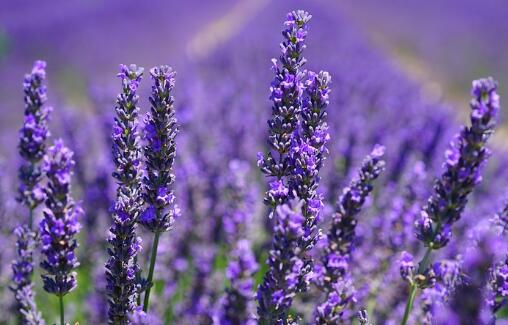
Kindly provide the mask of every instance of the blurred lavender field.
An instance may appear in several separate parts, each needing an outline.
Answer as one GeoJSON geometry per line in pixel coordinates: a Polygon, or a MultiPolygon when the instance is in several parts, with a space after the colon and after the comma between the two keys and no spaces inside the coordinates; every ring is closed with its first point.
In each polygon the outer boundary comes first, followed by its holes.
{"type": "MultiPolygon", "coordinates": [[[[153,255],[157,256],[148,314],[137,310],[124,321],[112,321],[110,301],[109,323],[158,324],[364,324],[367,313],[372,324],[400,324],[413,289],[417,292],[406,324],[484,324],[502,320],[508,291],[508,273],[505,230],[508,224],[508,165],[503,120],[503,100],[508,94],[507,28],[508,6],[503,2],[448,1],[416,4],[401,0],[388,3],[322,0],[310,1],[229,0],[215,1],[52,1],[45,3],[27,0],[0,2],[0,110],[0,244],[0,325],[20,322],[12,285],[11,261],[17,258],[14,228],[29,221],[26,207],[17,202],[20,130],[23,125],[23,77],[37,60],[47,61],[48,105],[53,107],[49,124],[50,144],[60,137],[73,153],[72,196],[84,210],[78,218],[82,228],[77,237],[77,287],[65,296],[65,320],[71,324],[108,324],[108,294],[111,299],[111,278],[105,274],[111,227],[118,209],[118,186],[133,186],[111,176],[119,167],[110,147],[119,148],[115,111],[122,88],[117,74],[119,64],[136,64],[146,68],[140,84],[122,69],[125,91],[139,94],[140,146],[155,147],[143,117],[157,101],[168,103],[151,85],[159,80],[149,68],[167,63],[177,72],[176,77],[162,68],[159,76],[174,96],[178,131],[175,162],[143,166],[138,180],[156,166],[166,166],[176,181],[165,180],[164,195],[152,204],[147,193],[136,232],[143,240],[135,261],[142,269],[133,280],[140,300],[153,281],[144,281],[153,255]],[[280,151],[266,143],[277,127],[266,123],[277,115],[274,88],[285,89],[274,80],[270,59],[279,57],[286,13],[302,8],[311,14],[304,55],[308,62],[303,69],[331,73],[330,95],[325,75],[304,74],[302,107],[323,99],[321,125],[305,129],[307,115],[298,115],[297,127],[305,131],[291,133],[291,153],[300,157],[306,134],[323,130],[331,139],[319,143],[312,177],[297,168],[308,158],[294,158],[294,176],[268,171],[269,159],[257,155],[280,151]],[[162,234],[153,254],[155,226],[149,222],[146,205],[168,210],[175,228],[162,234]],[[281,237],[294,256],[281,286],[275,276],[281,237]],[[470,94],[472,80],[492,76],[500,83],[501,111],[496,112],[495,87],[487,79],[470,94]],[[297,215],[302,215],[304,244],[288,235],[297,215]],[[304,207],[293,202],[283,186],[294,189],[304,207]],[[488,145],[493,155],[484,147],[497,118],[498,127],[488,145]],[[474,123],[460,138],[454,138],[462,126],[474,123]],[[456,298],[470,294],[473,300],[461,305],[456,298]],[[424,221],[439,223],[428,235],[424,221]],[[307,176],[313,185],[293,185],[307,176]],[[293,289],[288,279],[297,274],[297,287],[293,289]],[[450,235],[441,248],[435,243],[450,235]],[[426,250],[432,250],[431,265],[426,250]],[[335,253],[334,239],[341,248],[335,253]],[[273,188],[275,178],[282,187],[273,188]],[[320,85],[313,96],[314,82],[320,85]]],[[[59,300],[44,291],[39,264],[45,258],[38,247],[34,252],[33,282],[37,307],[48,325],[59,322],[59,300]]],[[[34,210],[35,224],[46,218],[41,205],[34,210]]]]}

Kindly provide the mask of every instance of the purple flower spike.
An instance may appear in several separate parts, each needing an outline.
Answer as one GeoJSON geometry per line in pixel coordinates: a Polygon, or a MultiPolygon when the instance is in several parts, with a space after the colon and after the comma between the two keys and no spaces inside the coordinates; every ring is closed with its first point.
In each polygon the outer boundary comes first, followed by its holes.
{"type": "Polygon", "coordinates": [[[30,278],[33,273],[34,266],[33,263],[33,251],[36,245],[36,233],[29,230],[27,226],[18,226],[14,231],[17,238],[16,247],[17,245],[17,259],[13,262],[12,267],[13,275],[11,289],[15,294],[15,297],[18,304],[17,308],[20,312],[23,318],[23,324],[27,324],[40,325],[44,324],[42,317],[35,304],[33,286],[30,278]]]}
{"type": "Polygon", "coordinates": [[[148,205],[139,222],[152,232],[157,233],[168,231],[172,226],[176,217],[174,212],[178,210],[175,205],[173,192],[171,188],[174,182],[173,166],[176,155],[176,136],[178,132],[178,127],[175,115],[174,100],[171,95],[175,82],[175,72],[168,66],[162,66],[149,70],[154,83],[150,100],[152,106],[144,121],[145,125],[145,138],[148,144],[144,147],[144,153],[146,164],[146,174],[143,179],[144,200],[148,205]]]}
{"type": "Polygon", "coordinates": [[[110,229],[110,236],[108,240],[110,246],[108,250],[109,258],[106,264],[106,270],[107,290],[109,299],[108,322],[112,324],[124,324],[128,322],[128,314],[134,309],[137,293],[136,275],[139,270],[135,257],[141,248],[140,239],[136,235],[135,229],[142,205],[140,173],[140,157],[139,138],[137,130],[138,126],[138,114],[139,110],[137,90],[141,81],[143,69],[134,65],[129,66],[121,65],[119,76],[122,82],[122,91],[117,97],[115,110],[117,114],[113,128],[113,157],[116,168],[113,175],[118,183],[116,200],[113,212],[113,224],[110,229]]]}
{"type": "MultiPolygon", "coordinates": [[[[302,98],[304,86],[304,72],[300,70],[306,61],[302,54],[306,47],[304,43],[307,32],[307,23],[311,17],[306,11],[295,11],[288,14],[283,33],[284,40],[281,44],[282,53],[278,60],[273,59],[273,69],[275,73],[275,78],[271,85],[272,115],[268,122],[269,130],[269,136],[268,143],[271,149],[266,157],[258,157],[258,163],[265,175],[276,179],[282,183],[281,188],[288,188],[283,179],[290,174],[292,165],[289,153],[294,133],[298,127],[298,120],[302,107],[302,98]]],[[[265,203],[273,208],[279,204],[287,202],[288,196],[274,196],[269,190],[265,197],[265,203]]]]}
{"type": "Polygon", "coordinates": [[[151,254],[147,285],[144,301],[143,310],[148,312],[148,305],[156,259],[159,239],[160,234],[169,230],[173,227],[174,221],[178,216],[180,210],[174,201],[175,199],[172,188],[175,178],[173,167],[176,155],[176,136],[178,132],[178,127],[175,115],[174,100],[172,93],[175,83],[175,73],[171,67],[165,65],[150,69],[150,74],[154,83],[150,99],[151,109],[145,118],[145,136],[147,143],[144,149],[144,154],[146,166],[145,174],[143,178],[143,193],[144,199],[148,206],[138,221],[155,235],[151,254]]]}
{"type": "Polygon", "coordinates": [[[31,210],[35,209],[44,199],[44,195],[40,184],[39,184],[43,175],[40,169],[40,163],[46,152],[46,140],[50,134],[48,126],[49,115],[52,109],[44,105],[47,100],[47,92],[45,82],[46,75],[45,70],[46,63],[43,61],[35,61],[31,74],[26,75],[23,83],[25,108],[25,119],[24,124],[19,133],[19,154],[23,158],[23,162],[19,170],[19,177],[21,184],[19,188],[19,200],[31,210]]]}
{"type": "Polygon", "coordinates": [[[258,308],[259,324],[286,324],[289,309],[296,294],[305,290],[308,285],[308,280],[305,276],[311,271],[311,265],[300,245],[301,238],[304,233],[304,223],[305,219],[302,214],[302,209],[303,201],[300,202],[294,201],[289,205],[278,206],[274,217],[275,221],[274,234],[268,260],[269,270],[265,276],[262,284],[259,286],[257,296],[259,305],[258,308]]]}
{"type": "Polygon", "coordinates": [[[499,97],[497,93],[497,83],[491,78],[473,81],[472,93],[474,97],[471,101],[471,126],[463,128],[461,132],[446,152],[445,170],[440,179],[436,180],[434,193],[430,198],[422,212],[420,220],[416,221],[417,236],[429,249],[440,249],[448,243],[451,237],[451,225],[459,220],[467,202],[469,195],[477,183],[481,182],[480,170],[490,155],[490,151],[485,146],[494,129],[496,116],[499,109],[499,97]]]}
{"type": "Polygon", "coordinates": [[[78,220],[83,213],[81,207],[74,202],[71,196],[71,177],[74,164],[73,152],[64,146],[62,140],[56,140],[54,145],[48,149],[42,168],[48,180],[48,184],[45,190],[46,196],[44,218],[40,223],[41,249],[46,258],[40,264],[47,273],[42,275],[45,290],[60,297],[65,295],[74,289],[77,284],[75,270],[79,264],[75,255],[75,250],[78,245],[75,238],[81,227],[78,220]]]}
{"type": "Polygon", "coordinates": [[[367,156],[363,162],[357,178],[352,181],[349,187],[345,188],[337,204],[336,212],[333,217],[331,227],[326,237],[326,244],[319,268],[318,276],[314,277],[314,282],[326,295],[326,300],[316,308],[315,324],[325,324],[337,322],[341,319],[344,308],[355,299],[352,287],[349,283],[348,265],[355,240],[355,231],[357,223],[357,217],[367,197],[373,189],[373,181],[377,179],[385,167],[385,163],[382,159],[385,148],[376,144],[370,156],[367,156]]]}
{"type": "Polygon", "coordinates": [[[46,63],[42,61],[36,61],[33,66],[32,72],[26,75],[23,83],[25,110],[24,124],[19,133],[19,143],[18,147],[19,153],[23,160],[19,168],[18,175],[20,182],[18,200],[29,209],[29,214],[27,226],[22,225],[15,232],[17,238],[18,256],[12,265],[13,273],[13,281],[12,288],[18,304],[18,309],[21,313],[21,319],[24,323],[37,324],[45,323],[37,310],[32,289],[31,278],[33,272],[32,257],[36,242],[37,233],[32,231],[34,215],[34,210],[45,200],[45,194],[41,182],[44,176],[41,167],[41,161],[46,153],[46,140],[49,136],[48,123],[51,108],[45,105],[47,98],[45,80],[46,76],[45,69],[46,63]]]}

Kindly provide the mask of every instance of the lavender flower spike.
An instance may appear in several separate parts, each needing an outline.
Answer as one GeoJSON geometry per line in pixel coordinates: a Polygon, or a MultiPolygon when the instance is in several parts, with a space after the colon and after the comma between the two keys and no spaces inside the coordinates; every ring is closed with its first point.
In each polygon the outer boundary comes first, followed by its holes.
{"type": "Polygon", "coordinates": [[[285,204],[277,207],[275,217],[275,222],[274,233],[272,241],[272,248],[269,253],[268,261],[269,269],[258,289],[257,297],[258,301],[258,308],[259,324],[263,325],[274,324],[290,324],[292,320],[288,320],[288,313],[294,297],[298,293],[306,290],[307,284],[305,277],[310,271],[311,266],[304,260],[305,256],[300,246],[300,239],[305,233],[304,228],[305,218],[302,214],[302,209],[303,201],[295,201],[290,201],[290,205],[285,204]]]}
{"type": "Polygon", "coordinates": [[[317,192],[320,179],[319,172],[322,167],[328,151],[326,145],[330,137],[325,119],[327,115],[325,110],[328,104],[331,78],[328,72],[322,71],[318,74],[311,72],[308,73],[308,78],[305,84],[306,87],[303,107],[301,113],[301,130],[298,131],[293,138],[290,150],[290,156],[292,163],[292,168],[289,182],[290,194],[304,200],[305,203],[303,209],[305,220],[305,237],[303,238],[302,245],[307,250],[315,245],[317,228],[317,223],[319,219],[319,215],[322,205],[322,198],[317,192]]]}
{"type": "Polygon", "coordinates": [[[137,105],[139,97],[137,91],[142,77],[143,69],[133,65],[129,66],[121,65],[118,76],[122,82],[122,92],[117,97],[115,110],[117,115],[114,123],[112,136],[113,142],[113,156],[116,169],[113,174],[118,183],[116,199],[113,215],[113,224],[110,229],[110,236],[108,240],[110,246],[108,250],[109,258],[106,264],[106,276],[109,301],[108,320],[110,324],[128,324],[128,315],[134,309],[137,296],[137,290],[136,275],[139,269],[134,258],[141,248],[140,241],[135,232],[136,224],[142,204],[140,189],[141,185],[140,178],[140,155],[138,131],[138,115],[139,109],[137,105]]]}
{"type": "Polygon", "coordinates": [[[145,119],[145,136],[148,143],[144,150],[146,166],[146,174],[143,180],[144,199],[148,206],[140,217],[139,222],[154,234],[154,240],[151,255],[148,278],[148,286],[146,290],[143,307],[143,311],[147,312],[151,289],[159,239],[160,234],[172,228],[175,218],[179,213],[179,209],[175,202],[175,198],[172,188],[175,178],[173,168],[176,152],[176,136],[178,132],[178,127],[175,115],[174,100],[171,94],[175,83],[175,73],[170,66],[161,66],[150,69],[150,74],[154,83],[150,100],[152,107],[145,119]]]}
{"type": "MultiPolygon", "coordinates": [[[[490,151],[486,147],[486,143],[493,132],[496,122],[496,118],[499,108],[499,97],[497,93],[497,83],[491,78],[473,80],[472,94],[473,98],[470,103],[471,111],[471,126],[462,128],[460,134],[456,136],[456,141],[451,143],[450,148],[445,152],[446,160],[444,166],[445,170],[441,177],[435,182],[434,192],[423,209],[420,218],[415,224],[418,239],[423,242],[427,250],[419,266],[415,276],[425,275],[429,265],[432,251],[446,246],[451,237],[451,226],[459,220],[468,200],[468,196],[481,180],[481,168],[490,155],[490,151]]],[[[407,323],[418,286],[414,281],[407,305],[402,324],[407,323]]],[[[428,284],[420,281],[422,287],[428,284]]]]}
{"type": "Polygon", "coordinates": [[[258,153],[258,164],[266,176],[276,178],[270,184],[270,189],[265,196],[265,203],[273,208],[277,205],[287,201],[289,192],[284,177],[289,175],[292,164],[290,160],[289,153],[294,133],[298,126],[298,119],[302,106],[302,97],[304,86],[303,82],[304,72],[300,70],[307,60],[301,55],[306,46],[305,41],[307,34],[307,23],[311,19],[311,15],[304,11],[293,11],[287,15],[286,27],[283,31],[284,40],[281,44],[282,54],[279,58],[280,65],[276,59],[272,59],[275,78],[271,85],[272,115],[268,122],[269,130],[269,136],[268,143],[271,149],[266,157],[258,153]]]}
{"type": "Polygon", "coordinates": [[[59,297],[61,309],[61,323],[64,324],[63,297],[77,286],[75,270],[79,264],[75,252],[78,245],[75,237],[81,228],[78,219],[83,212],[80,206],[75,204],[70,194],[72,169],[74,165],[73,152],[65,147],[62,140],[56,140],[53,146],[49,148],[42,167],[48,180],[48,184],[45,190],[46,197],[44,214],[44,218],[40,223],[41,249],[45,258],[41,263],[41,267],[47,272],[42,277],[44,284],[44,290],[59,297]]]}
{"type": "Polygon", "coordinates": [[[46,74],[45,69],[46,63],[42,61],[36,61],[30,74],[25,75],[23,86],[24,93],[25,113],[24,125],[20,131],[19,153],[23,160],[19,169],[19,177],[20,183],[18,200],[29,209],[27,227],[21,226],[15,231],[18,248],[18,257],[13,263],[13,281],[12,288],[20,309],[23,323],[32,324],[43,323],[34,301],[35,294],[32,290],[31,277],[33,273],[32,256],[36,243],[36,232],[32,232],[34,210],[44,199],[44,193],[40,183],[43,177],[41,169],[41,161],[46,152],[46,140],[49,135],[48,124],[49,115],[51,108],[44,105],[47,99],[45,80],[46,74]]]}
{"type": "Polygon", "coordinates": [[[354,242],[357,217],[366,199],[373,188],[372,184],[379,176],[384,169],[386,163],[382,160],[385,150],[384,146],[376,145],[370,155],[365,158],[358,175],[344,191],[338,202],[336,212],[333,217],[331,227],[326,237],[325,252],[321,259],[321,264],[315,269],[314,282],[320,289],[326,293],[326,300],[316,308],[315,324],[334,324],[340,321],[344,309],[354,298],[353,291],[348,283],[348,269],[354,242]]]}
{"type": "Polygon", "coordinates": [[[15,234],[17,238],[17,242],[16,242],[18,258],[12,263],[13,277],[13,283],[11,286],[18,304],[18,309],[22,316],[22,324],[39,325],[44,324],[41,314],[38,311],[35,304],[34,297],[33,286],[30,278],[33,273],[34,266],[33,263],[33,251],[36,244],[36,233],[29,230],[27,226],[18,226],[15,230],[15,234]]]}
{"type": "Polygon", "coordinates": [[[46,140],[49,136],[48,123],[49,115],[52,109],[44,105],[47,99],[45,80],[46,74],[45,70],[46,64],[44,61],[35,61],[31,74],[26,74],[23,85],[25,108],[25,118],[23,127],[20,131],[19,154],[24,160],[19,170],[19,177],[21,184],[19,188],[19,201],[23,203],[30,211],[29,228],[32,228],[33,211],[44,199],[44,194],[40,182],[43,176],[40,167],[40,163],[46,152],[46,140]]]}

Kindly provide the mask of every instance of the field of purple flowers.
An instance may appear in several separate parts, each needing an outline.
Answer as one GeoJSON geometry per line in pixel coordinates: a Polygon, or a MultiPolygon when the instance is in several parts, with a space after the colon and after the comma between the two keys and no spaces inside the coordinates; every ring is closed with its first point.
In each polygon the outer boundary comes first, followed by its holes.
{"type": "MultiPolygon", "coordinates": [[[[502,142],[501,97],[506,92],[504,58],[484,44],[494,36],[477,44],[489,51],[468,51],[456,44],[458,63],[450,66],[433,50],[446,35],[419,28],[392,32],[400,21],[447,10],[466,31],[468,16],[484,28],[504,26],[493,10],[506,10],[499,0],[476,12],[470,2],[449,1],[445,7],[399,5],[400,15],[373,32],[367,25],[396,11],[384,11],[374,2],[336,4],[333,0],[299,1],[233,0],[215,1],[83,1],[75,3],[56,0],[43,5],[30,1],[0,3],[0,106],[2,110],[0,126],[0,324],[181,324],[185,325],[358,324],[504,324],[508,316],[508,152],[502,142]],[[410,55],[441,73],[434,79],[411,75],[411,67],[392,58],[368,36],[381,32],[386,47],[414,32],[423,38],[410,55]],[[443,82],[440,95],[427,89],[436,82],[443,82]]],[[[470,41],[483,37],[478,29],[471,26],[470,41]]]]}

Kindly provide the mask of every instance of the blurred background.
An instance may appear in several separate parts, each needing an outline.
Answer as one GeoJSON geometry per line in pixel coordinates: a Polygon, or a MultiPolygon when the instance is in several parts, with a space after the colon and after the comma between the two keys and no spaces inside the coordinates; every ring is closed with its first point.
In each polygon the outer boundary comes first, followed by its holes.
{"type": "MultiPolygon", "coordinates": [[[[237,38],[243,38],[259,29],[277,31],[280,19],[289,8],[314,7],[315,26],[321,14],[345,20],[367,38],[369,43],[397,63],[410,77],[425,85],[429,96],[444,97],[465,107],[471,79],[492,74],[499,82],[502,96],[507,94],[508,70],[508,6],[504,0],[492,0],[481,2],[473,0],[413,1],[396,0],[382,3],[378,1],[338,1],[326,0],[308,1],[232,0],[210,1],[151,1],[147,3],[114,0],[106,2],[98,0],[74,1],[52,0],[41,6],[37,1],[7,1],[0,3],[0,72],[2,83],[0,90],[0,105],[3,113],[1,126],[4,131],[18,124],[22,115],[16,113],[21,104],[19,99],[21,78],[36,58],[48,61],[51,100],[57,104],[81,107],[87,105],[87,86],[92,83],[103,89],[116,84],[114,76],[119,63],[135,63],[147,67],[162,63],[171,64],[182,76],[189,72],[181,67],[213,54],[221,45],[237,38]]],[[[336,37],[338,24],[332,22],[325,27],[329,42],[342,42],[336,37]]],[[[249,43],[250,51],[257,52],[258,43],[249,43]]]]}
{"type": "MultiPolygon", "coordinates": [[[[170,0],[135,1],[131,0],[42,1],[28,0],[0,0],[0,159],[3,194],[14,193],[17,162],[17,135],[23,119],[22,76],[31,70],[33,61],[40,59],[47,62],[49,104],[54,107],[51,128],[53,138],[64,137],[76,154],[82,172],[77,174],[76,198],[96,209],[96,201],[87,196],[88,190],[111,171],[108,138],[116,93],[119,92],[118,65],[135,63],[148,69],[159,64],[170,64],[177,72],[176,100],[177,114],[183,129],[179,138],[180,167],[198,159],[199,167],[177,169],[177,177],[190,188],[215,172],[220,173],[226,159],[242,159],[255,166],[256,152],[265,149],[266,121],[270,114],[269,87],[272,77],[270,58],[278,56],[282,25],[287,12],[296,9],[307,9],[312,15],[307,49],[308,68],[329,70],[334,77],[329,114],[332,133],[330,161],[324,179],[327,192],[327,208],[333,205],[340,187],[349,179],[351,166],[356,166],[374,143],[380,142],[388,146],[388,180],[399,181],[407,156],[423,160],[433,176],[439,173],[443,149],[467,116],[471,80],[492,75],[498,81],[502,105],[508,95],[508,3],[504,0],[377,1],[331,0],[170,0]],[[223,145],[225,135],[236,140],[223,145]]],[[[101,221],[93,220],[84,231],[87,243],[81,250],[84,259],[103,260],[87,250],[102,249],[103,242],[96,244],[97,238],[105,238],[108,223],[106,200],[101,221]],[[97,232],[91,237],[86,229],[97,232]]],[[[101,273],[103,269],[84,265],[78,289],[71,300],[91,299],[92,289],[90,274],[101,273]]],[[[498,202],[506,185],[502,177],[491,177],[507,166],[495,157],[485,183],[498,192],[491,202],[498,202]]],[[[7,267],[0,268],[0,289],[8,283],[12,255],[5,251],[0,257],[7,267]]],[[[76,302],[73,311],[75,320],[93,319],[92,312],[76,302]]],[[[148,109],[149,76],[145,73],[140,104],[143,110],[148,109]]],[[[8,245],[13,245],[10,233],[15,222],[11,216],[1,229],[8,245]]],[[[506,134],[500,127],[495,139],[497,148],[506,146],[506,134]]],[[[495,204],[474,210],[491,213],[495,204]]],[[[258,174],[259,194],[264,190],[263,178],[258,174]]],[[[207,200],[200,209],[206,214],[209,208],[207,200]]],[[[52,319],[51,307],[43,315],[52,319]]],[[[486,187],[480,195],[492,195],[486,187]]],[[[15,211],[13,202],[6,210],[15,211]]],[[[168,266],[175,258],[168,256],[168,266]]],[[[43,306],[52,302],[39,301],[43,306]]]]}

